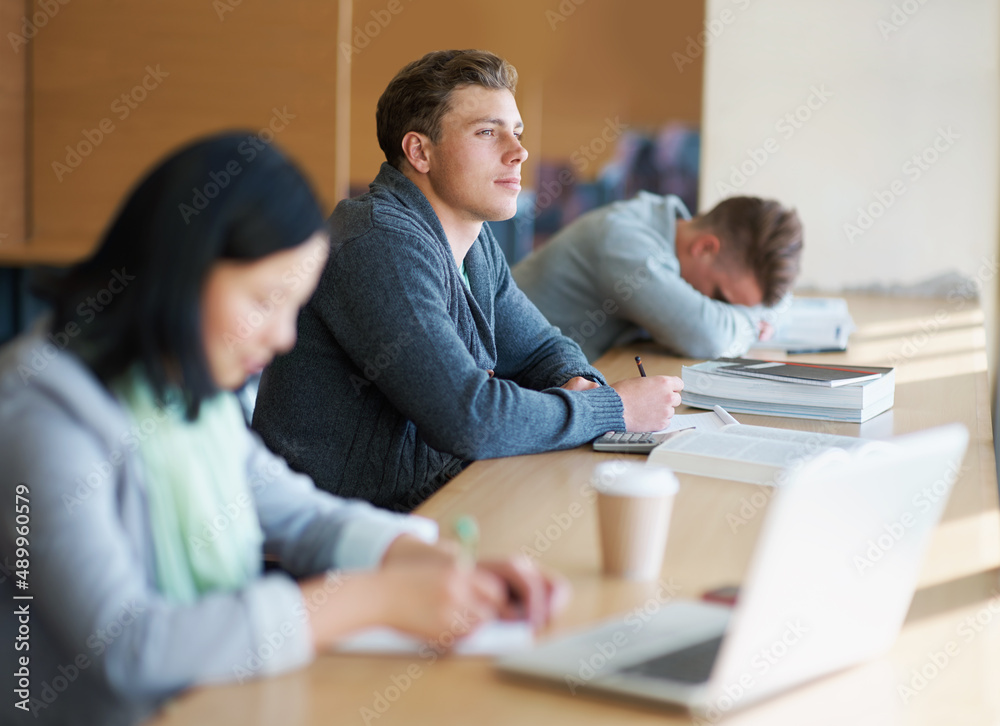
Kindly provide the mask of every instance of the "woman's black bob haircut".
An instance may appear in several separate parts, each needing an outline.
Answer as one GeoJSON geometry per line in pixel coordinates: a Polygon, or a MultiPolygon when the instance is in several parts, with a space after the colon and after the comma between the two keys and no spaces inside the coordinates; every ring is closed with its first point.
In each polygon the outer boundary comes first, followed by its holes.
{"type": "Polygon", "coordinates": [[[209,270],[219,259],[252,261],[298,245],[327,227],[319,204],[304,174],[277,149],[249,133],[234,132],[198,140],[178,150],[156,166],[127,197],[108,228],[95,254],[64,272],[36,278],[35,291],[54,306],[53,330],[79,330],[69,345],[106,385],[137,362],[141,364],[161,404],[171,383],[180,383],[190,419],[196,418],[201,401],[218,391],[208,366],[201,335],[201,292],[209,270]]]}

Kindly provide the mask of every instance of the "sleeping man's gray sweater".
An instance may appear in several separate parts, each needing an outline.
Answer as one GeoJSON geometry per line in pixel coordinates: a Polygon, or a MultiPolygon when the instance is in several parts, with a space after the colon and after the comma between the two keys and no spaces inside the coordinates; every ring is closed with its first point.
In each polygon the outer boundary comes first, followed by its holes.
{"type": "Polygon", "coordinates": [[[339,203],[331,218],[331,254],[314,296],[300,314],[296,348],[272,362],[262,377],[253,423],[269,446],[327,490],[398,510],[410,510],[456,474],[468,461],[575,447],[607,431],[624,429],[623,405],[617,393],[587,361],[578,345],[554,329],[516,286],[499,247],[486,223],[465,259],[469,287],[464,282],[440,222],[427,199],[400,171],[384,163],[368,194],[339,203]],[[583,376],[603,384],[589,391],[567,391],[558,387],[574,376],[583,376]]]}

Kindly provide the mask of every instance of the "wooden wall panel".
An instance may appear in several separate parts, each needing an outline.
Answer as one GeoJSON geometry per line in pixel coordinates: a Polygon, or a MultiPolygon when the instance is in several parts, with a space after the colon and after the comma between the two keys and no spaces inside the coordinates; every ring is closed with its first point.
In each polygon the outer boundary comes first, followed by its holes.
{"type": "Polygon", "coordinates": [[[29,47],[18,39],[12,43],[7,35],[11,33],[20,36],[27,7],[25,0],[0,0],[0,249],[22,243],[26,235],[26,88],[29,47]]]}
{"type": "Polygon", "coordinates": [[[263,129],[280,116],[276,141],[307,169],[328,205],[333,199],[335,83],[336,3],[319,0],[266,0],[251,2],[188,0],[138,3],[110,0],[66,5],[35,40],[33,92],[34,110],[33,181],[35,235],[54,244],[66,241],[84,252],[93,246],[128,188],[164,153],[195,136],[228,128],[263,129]]]}
{"type": "MultiPolygon", "coordinates": [[[[698,125],[701,118],[702,53],[694,54],[679,70],[671,56],[675,51],[685,55],[688,42],[704,29],[704,1],[667,3],[656,0],[510,0],[500,5],[479,0],[395,0],[355,0],[353,30],[354,35],[352,114],[352,182],[364,184],[371,180],[384,158],[375,139],[374,113],[377,99],[390,79],[403,65],[431,50],[443,48],[483,48],[499,53],[519,69],[518,105],[525,123],[525,144],[534,159],[568,159],[581,145],[588,145],[603,132],[607,118],[619,117],[634,128],[655,128],[674,119],[698,125]],[[375,35],[376,24],[390,6],[400,8],[375,35]]],[[[608,148],[584,171],[583,178],[591,178],[612,153],[608,148]]],[[[534,167],[530,159],[524,173],[530,183],[534,167]]]]}
{"type": "MultiPolygon", "coordinates": [[[[335,202],[337,61],[351,55],[350,179],[357,184],[370,182],[382,158],[374,133],[374,103],[399,67],[429,50],[447,47],[485,47],[509,58],[520,70],[518,101],[527,126],[526,145],[534,158],[566,158],[602,133],[606,119],[618,116],[634,127],[653,127],[676,119],[697,123],[700,118],[701,57],[678,72],[670,57],[703,27],[704,2],[667,4],[649,0],[613,4],[596,0],[512,0],[502,6],[479,0],[354,0],[350,49],[338,46],[338,3],[331,0],[150,0],[140,3],[113,0],[65,4],[33,40],[32,125],[30,181],[35,242],[47,250],[72,249],[77,257],[90,250],[130,185],[166,151],[198,135],[231,127],[262,129],[278,108],[296,116],[276,138],[309,172],[328,206],[335,202]],[[147,68],[163,71],[161,79],[150,75],[147,68]]],[[[591,177],[610,154],[610,147],[585,173],[591,177]]],[[[532,184],[534,167],[530,160],[524,176],[532,184]]]]}
{"type": "MultiPolygon", "coordinates": [[[[543,27],[543,42],[548,51],[544,70],[545,98],[543,147],[547,156],[568,157],[585,144],[588,148],[616,118],[636,129],[656,129],[668,122],[679,121],[698,127],[701,121],[702,85],[704,49],[695,39],[705,28],[705,2],[585,2],[568,15],[566,4],[548,1],[547,8],[563,8],[565,18],[556,22],[557,15],[548,15],[543,27]]],[[[592,177],[602,161],[611,157],[610,148],[588,167],[586,176],[592,177]]]]}

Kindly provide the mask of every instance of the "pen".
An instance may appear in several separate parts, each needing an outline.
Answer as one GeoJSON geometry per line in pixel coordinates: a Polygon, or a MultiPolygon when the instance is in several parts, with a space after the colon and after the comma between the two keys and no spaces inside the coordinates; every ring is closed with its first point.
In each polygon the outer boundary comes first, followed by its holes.
{"type": "Polygon", "coordinates": [[[454,521],[453,531],[461,547],[461,564],[464,569],[471,570],[475,569],[479,539],[479,528],[476,519],[470,515],[461,515],[454,521]]]}
{"type": "Polygon", "coordinates": [[[661,443],[675,437],[675,435],[694,430],[697,430],[697,426],[690,426],[666,432],[661,441],[659,442],[661,443]]]}
{"type": "MultiPolygon", "coordinates": [[[[463,570],[471,572],[476,569],[477,553],[480,537],[479,525],[475,517],[468,515],[461,515],[453,522],[453,532],[461,547],[461,554],[460,565],[463,570]]],[[[507,598],[509,603],[516,608],[523,608],[524,603],[518,593],[508,581],[507,586],[507,598]]]]}
{"type": "Polygon", "coordinates": [[[636,355],[635,358],[636,363],[641,377],[646,377],[645,371],[641,361],[641,356],[636,355]]]}

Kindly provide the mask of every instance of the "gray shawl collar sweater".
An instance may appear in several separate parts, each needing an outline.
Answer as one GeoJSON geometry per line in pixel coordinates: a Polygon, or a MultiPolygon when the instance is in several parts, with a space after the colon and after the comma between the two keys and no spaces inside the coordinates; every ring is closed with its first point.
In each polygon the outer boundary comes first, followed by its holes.
{"type": "Polygon", "coordinates": [[[332,249],[316,292],[298,319],[298,345],[289,353],[276,359],[263,374],[253,424],[270,446],[327,490],[402,511],[412,509],[472,460],[576,447],[609,430],[624,428],[622,401],[597,370],[589,366],[579,346],[552,327],[517,287],[487,223],[465,259],[470,285],[466,287],[436,213],[419,189],[394,167],[384,163],[368,194],[339,203],[331,217],[332,249]],[[576,375],[601,382],[599,389],[574,393],[557,387],[576,375]]]}

